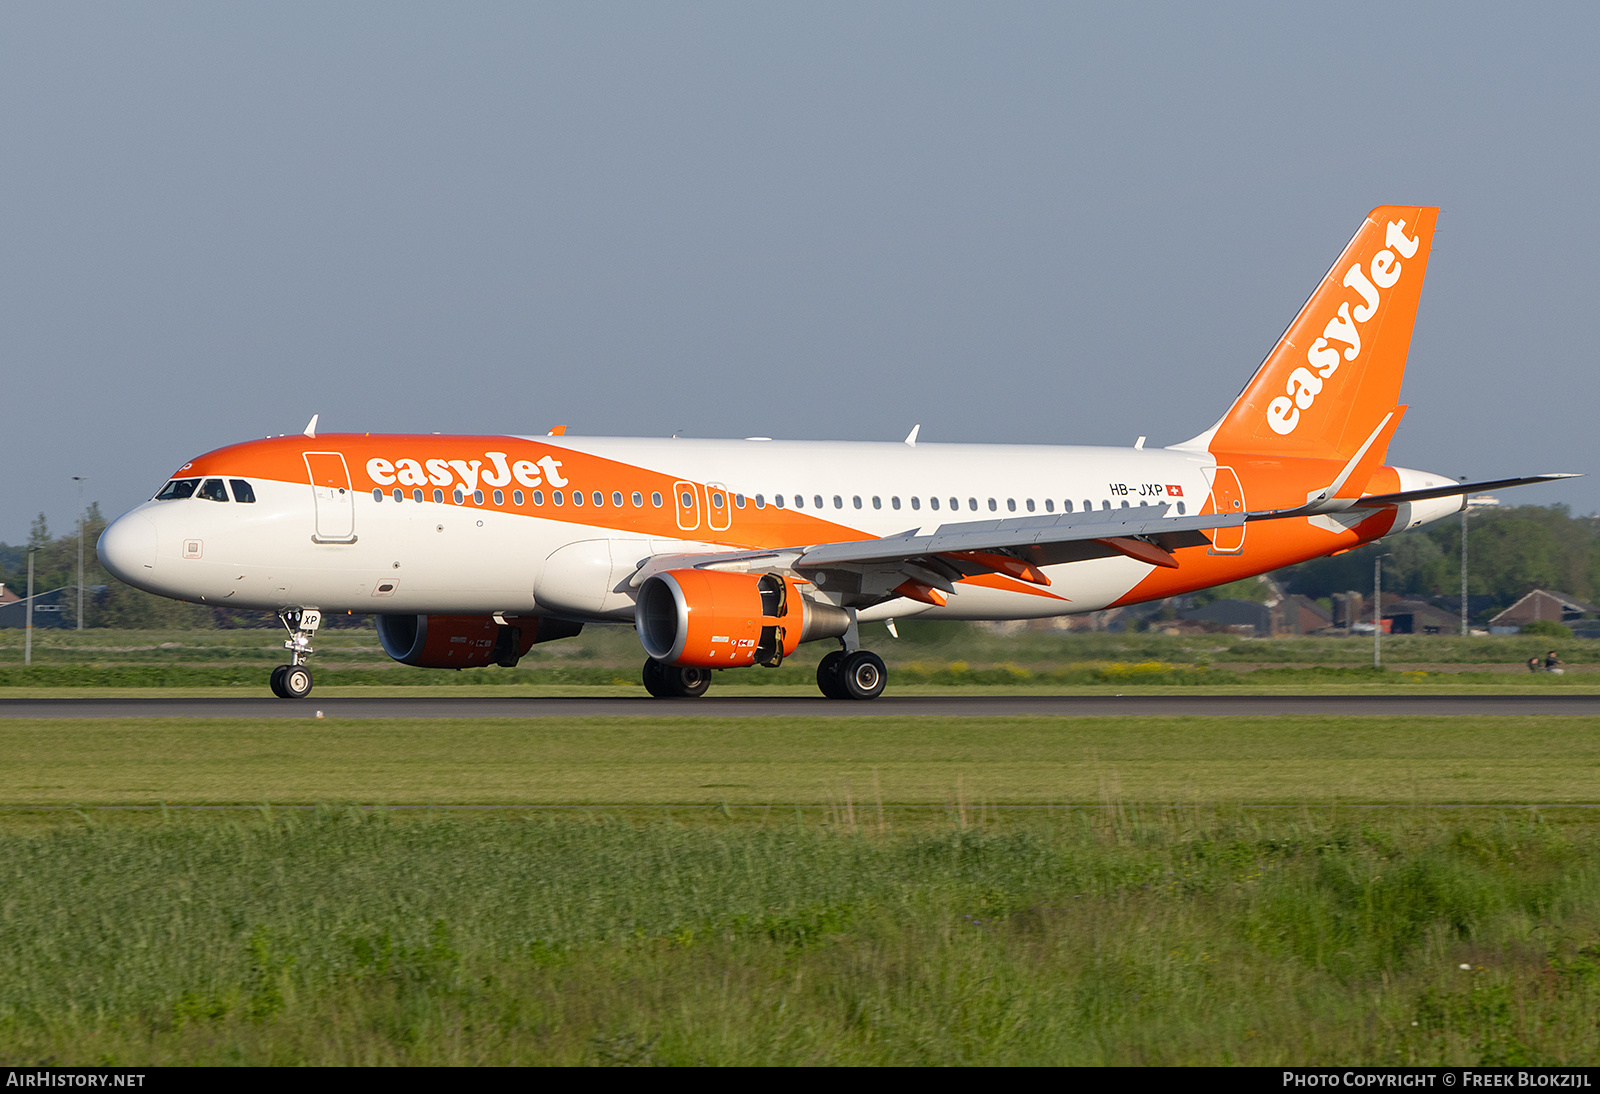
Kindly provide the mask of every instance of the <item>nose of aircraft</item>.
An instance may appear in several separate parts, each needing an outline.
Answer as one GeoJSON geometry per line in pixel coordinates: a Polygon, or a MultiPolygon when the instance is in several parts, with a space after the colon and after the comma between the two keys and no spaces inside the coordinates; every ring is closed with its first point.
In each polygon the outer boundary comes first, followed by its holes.
{"type": "Polygon", "coordinates": [[[157,530],[153,521],[143,514],[134,512],[118,518],[105,528],[97,544],[97,554],[105,569],[122,581],[140,587],[149,581],[155,565],[157,553],[157,530]]]}

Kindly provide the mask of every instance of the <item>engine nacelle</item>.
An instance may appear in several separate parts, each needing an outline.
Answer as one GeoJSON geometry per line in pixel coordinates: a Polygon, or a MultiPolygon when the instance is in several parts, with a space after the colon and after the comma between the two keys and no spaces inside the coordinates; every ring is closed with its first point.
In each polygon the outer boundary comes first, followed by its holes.
{"type": "Polygon", "coordinates": [[[804,641],[843,635],[849,626],[849,613],[832,605],[811,601],[800,595],[797,581],[775,574],[759,574],[681,568],[653,575],[640,586],[635,615],[640,641],[650,658],[675,665],[722,668],[759,664],[775,668],[804,641]]]}
{"type": "Polygon", "coordinates": [[[515,617],[502,625],[491,616],[465,615],[378,615],[377,630],[384,652],[396,661],[413,666],[461,669],[493,664],[513,668],[534,644],[577,635],[583,624],[535,616],[515,617]]]}

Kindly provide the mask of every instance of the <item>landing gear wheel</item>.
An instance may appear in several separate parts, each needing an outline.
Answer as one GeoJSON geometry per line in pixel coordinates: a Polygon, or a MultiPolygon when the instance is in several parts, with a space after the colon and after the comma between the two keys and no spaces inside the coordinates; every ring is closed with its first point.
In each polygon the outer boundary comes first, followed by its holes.
{"type": "Polygon", "coordinates": [[[819,663],[817,669],[817,682],[819,689],[827,699],[844,699],[849,697],[844,691],[840,673],[840,667],[846,655],[843,650],[835,650],[825,655],[819,663]]]}
{"type": "Polygon", "coordinates": [[[273,669],[270,679],[270,688],[274,695],[280,698],[289,698],[283,687],[283,676],[291,667],[287,665],[280,665],[273,669]]]}
{"type": "Polygon", "coordinates": [[[280,679],[280,684],[284,697],[295,699],[305,698],[311,691],[313,684],[312,674],[303,666],[286,666],[280,679]]]}
{"type": "Polygon", "coordinates": [[[650,694],[658,698],[696,698],[705,694],[711,683],[710,669],[690,666],[674,666],[653,660],[646,662],[643,672],[643,682],[650,694]]]}
{"type": "Polygon", "coordinates": [[[670,694],[667,690],[664,670],[666,666],[653,659],[645,661],[642,673],[643,685],[651,696],[658,698],[667,698],[670,694]]]}
{"type": "Polygon", "coordinates": [[[844,697],[855,700],[869,700],[877,698],[883,691],[887,681],[886,667],[882,659],[874,653],[864,650],[858,650],[845,656],[837,672],[837,679],[844,697]]]}

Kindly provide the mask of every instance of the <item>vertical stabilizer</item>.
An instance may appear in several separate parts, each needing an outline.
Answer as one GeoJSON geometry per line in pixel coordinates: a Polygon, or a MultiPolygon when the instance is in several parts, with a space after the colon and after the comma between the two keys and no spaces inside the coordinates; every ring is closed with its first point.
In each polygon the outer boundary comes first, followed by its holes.
{"type": "Polygon", "coordinates": [[[1435,207],[1384,206],[1373,210],[1226,415],[1212,430],[1182,447],[1204,447],[1213,452],[1350,460],[1367,444],[1396,407],[1438,211],[1435,207]]]}

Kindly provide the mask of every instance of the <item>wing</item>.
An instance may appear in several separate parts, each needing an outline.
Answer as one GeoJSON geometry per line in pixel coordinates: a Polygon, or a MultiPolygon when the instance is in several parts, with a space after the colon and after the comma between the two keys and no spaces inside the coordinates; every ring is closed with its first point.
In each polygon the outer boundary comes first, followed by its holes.
{"type": "Polygon", "coordinates": [[[1215,514],[1199,516],[1166,516],[1172,506],[1161,503],[1080,513],[941,524],[929,535],[917,528],[895,536],[770,550],[652,557],[629,581],[634,587],[661,570],[689,567],[757,571],[790,571],[843,598],[847,606],[862,607],[897,595],[941,605],[958,580],[984,574],[999,574],[1038,586],[1051,585],[1041,566],[1123,555],[1158,566],[1175,567],[1177,548],[1210,544],[1206,530],[1243,525],[1248,514],[1215,514]]]}
{"type": "Polygon", "coordinates": [[[1351,499],[1325,498],[1294,509],[1171,517],[1169,503],[1078,513],[941,524],[929,535],[916,528],[895,536],[764,550],[652,556],[629,580],[635,589],[653,574],[677,568],[706,568],[754,572],[787,571],[812,582],[848,607],[864,607],[898,596],[941,606],[957,581],[984,574],[997,574],[1044,588],[1051,584],[1041,567],[1120,555],[1160,567],[1177,567],[1176,549],[1210,544],[1207,531],[1258,521],[1306,517],[1354,508],[1377,509],[1409,502],[1576,477],[1564,473],[1470,483],[1351,499]]]}

